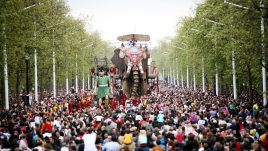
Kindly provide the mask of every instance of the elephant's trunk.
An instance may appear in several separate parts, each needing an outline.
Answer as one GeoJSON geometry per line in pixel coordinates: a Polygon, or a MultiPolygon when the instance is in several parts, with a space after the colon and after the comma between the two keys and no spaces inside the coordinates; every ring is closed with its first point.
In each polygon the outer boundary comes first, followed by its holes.
{"type": "Polygon", "coordinates": [[[138,94],[139,80],[139,75],[138,68],[136,67],[134,67],[132,68],[133,72],[133,87],[132,94],[133,96],[137,96],[138,94]]]}

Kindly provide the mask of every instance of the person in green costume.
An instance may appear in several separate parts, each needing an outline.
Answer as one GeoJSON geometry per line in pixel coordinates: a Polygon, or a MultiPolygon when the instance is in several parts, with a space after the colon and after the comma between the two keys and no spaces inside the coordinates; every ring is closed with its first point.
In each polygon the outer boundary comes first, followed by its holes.
{"type": "Polygon", "coordinates": [[[97,92],[98,103],[99,107],[102,107],[103,100],[105,100],[105,106],[108,107],[109,103],[109,94],[113,95],[112,84],[110,77],[110,76],[105,74],[105,70],[104,67],[100,67],[99,70],[99,74],[96,78],[96,80],[94,92],[96,94],[97,92]]]}

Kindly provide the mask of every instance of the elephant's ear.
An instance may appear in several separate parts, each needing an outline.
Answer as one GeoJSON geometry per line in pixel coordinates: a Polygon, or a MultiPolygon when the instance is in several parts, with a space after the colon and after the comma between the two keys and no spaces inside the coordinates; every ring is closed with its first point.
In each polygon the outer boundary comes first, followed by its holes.
{"type": "Polygon", "coordinates": [[[115,65],[116,69],[119,65],[118,63],[120,62],[118,62],[120,49],[118,48],[117,47],[114,51],[114,54],[112,58],[111,57],[111,62],[115,65]]]}

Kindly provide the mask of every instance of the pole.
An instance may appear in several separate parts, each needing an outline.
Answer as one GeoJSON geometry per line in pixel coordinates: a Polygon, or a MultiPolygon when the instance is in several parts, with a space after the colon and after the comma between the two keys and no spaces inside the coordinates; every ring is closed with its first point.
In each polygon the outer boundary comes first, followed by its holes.
{"type": "Polygon", "coordinates": [[[173,83],[172,78],[172,67],[170,65],[170,70],[169,74],[170,80],[170,85],[172,86],[173,83]]]}
{"type": "Polygon", "coordinates": [[[176,76],[177,86],[179,87],[180,86],[179,81],[179,72],[178,69],[179,71],[178,66],[178,61],[176,57],[176,76]]]}
{"type": "Polygon", "coordinates": [[[92,81],[91,86],[92,89],[96,88],[95,87],[95,77],[91,76],[92,81]]]}
{"type": "Polygon", "coordinates": [[[52,47],[53,51],[53,57],[52,55],[53,61],[53,96],[55,100],[56,98],[56,74],[55,63],[56,65],[55,57],[54,42],[54,28],[53,30],[53,34],[52,32],[53,36],[52,34],[53,40],[53,49],[52,47]]]}
{"type": "Polygon", "coordinates": [[[2,24],[3,28],[2,26],[3,30],[3,34],[4,40],[3,49],[4,65],[4,80],[5,96],[5,109],[8,110],[9,110],[9,94],[8,90],[9,92],[8,85],[8,74],[7,59],[7,54],[6,45],[6,41],[7,37],[6,39],[5,28],[5,23],[2,24]]]}
{"type": "Polygon", "coordinates": [[[35,47],[34,54],[34,64],[35,78],[35,100],[38,101],[38,84],[37,69],[37,51],[35,47]]]}
{"type": "Polygon", "coordinates": [[[187,88],[189,88],[189,72],[188,63],[186,67],[187,73],[186,77],[187,76],[186,78],[187,82],[187,88]]]}
{"type": "MultiPolygon", "coordinates": [[[[26,94],[28,97],[29,93],[29,58],[26,53],[25,64],[26,62],[26,94]]],[[[27,101],[29,101],[28,99],[27,101]]]]}
{"type": "Polygon", "coordinates": [[[193,67],[193,86],[195,92],[196,90],[196,81],[195,68],[195,64],[193,67]]]}
{"type": "Polygon", "coordinates": [[[170,75],[168,71],[168,68],[167,71],[167,79],[168,77],[167,81],[168,79],[167,83],[168,81],[167,85],[169,86],[170,82],[170,75]]]}
{"type": "Polygon", "coordinates": [[[204,62],[204,58],[202,55],[202,84],[203,92],[205,92],[205,75],[204,62]]]}
{"type": "Polygon", "coordinates": [[[87,89],[90,90],[90,76],[88,72],[87,79],[88,77],[87,84],[87,89]]]}
{"type": "MultiPolygon", "coordinates": [[[[266,106],[267,104],[266,88],[266,70],[265,66],[266,68],[265,55],[265,34],[264,19],[263,15],[261,15],[261,32],[262,40],[261,44],[262,52],[262,73],[263,89],[263,106],[266,106]]],[[[262,0],[260,0],[260,8],[264,8],[264,1],[262,0]]]]}
{"type": "Polygon", "coordinates": [[[235,62],[235,58],[234,49],[232,49],[232,64],[233,78],[233,93],[235,101],[237,98],[237,94],[236,81],[236,77],[235,62]]]}
{"type": "Polygon", "coordinates": [[[176,85],[175,76],[175,62],[173,57],[173,68],[172,72],[173,76],[173,84],[176,85]]]}
{"type": "Polygon", "coordinates": [[[181,68],[181,85],[183,89],[184,87],[183,78],[183,74],[182,67],[181,68]]]}
{"type": "MultiPolygon", "coordinates": [[[[37,69],[38,71],[37,64],[37,50],[35,46],[34,53],[34,68],[35,82],[35,100],[38,101],[38,77],[37,74],[38,76],[37,71],[38,73],[37,69]]],[[[36,21],[34,18],[34,27],[35,25],[34,38],[36,44],[36,21]]]]}
{"type": "Polygon", "coordinates": [[[75,88],[76,94],[78,91],[78,71],[77,58],[77,53],[76,55],[76,84],[75,88]]]}
{"type": "Polygon", "coordinates": [[[69,89],[68,76],[68,63],[66,63],[66,94],[69,94],[69,89]]]}
{"type": "Polygon", "coordinates": [[[84,76],[84,69],[83,69],[82,82],[82,89],[84,92],[84,84],[85,82],[84,79],[85,81],[84,76]]]}
{"type": "Polygon", "coordinates": [[[163,79],[165,83],[165,71],[163,67],[163,79]]]}
{"type": "Polygon", "coordinates": [[[219,85],[218,81],[219,83],[218,78],[218,67],[216,62],[215,64],[215,72],[216,70],[215,76],[216,90],[216,96],[220,95],[219,94],[218,91],[219,93],[219,85]]]}

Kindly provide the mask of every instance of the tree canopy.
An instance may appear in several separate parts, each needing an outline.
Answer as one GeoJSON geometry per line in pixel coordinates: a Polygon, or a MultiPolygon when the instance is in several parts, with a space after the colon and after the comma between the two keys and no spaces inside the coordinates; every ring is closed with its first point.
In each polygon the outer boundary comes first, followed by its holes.
{"type": "MultiPolygon", "coordinates": [[[[180,74],[181,70],[186,78],[186,65],[188,64],[190,71],[190,75],[193,73],[193,68],[195,68],[197,84],[201,85],[202,83],[201,75],[202,71],[202,58],[204,58],[205,68],[205,73],[207,88],[213,90],[213,85],[215,85],[215,66],[216,64],[219,76],[220,90],[221,94],[230,94],[227,92],[232,92],[232,75],[231,52],[233,48],[235,55],[238,89],[240,94],[244,91],[249,91],[252,96],[252,91],[256,91],[261,92],[262,86],[261,70],[262,66],[261,61],[262,57],[261,50],[261,16],[263,15],[265,21],[265,25],[267,25],[267,14],[266,9],[259,8],[259,1],[246,0],[242,1],[236,0],[229,0],[229,2],[249,8],[245,9],[228,4],[221,0],[205,0],[204,3],[198,5],[194,16],[182,18],[177,25],[176,36],[169,41],[162,41],[159,46],[154,51],[154,56],[159,64],[160,68],[164,68],[168,71],[167,63],[173,59],[177,59],[176,64],[180,74]],[[159,58],[163,52],[167,52],[166,58],[169,58],[161,61],[159,58]]],[[[264,37],[268,36],[266,31],[264,37]]],[[[265,6],[268,6],[267,0],[265,6]]],[[[267,37],[264,42],[267,43],[267,37]]],[[[264,26],[267,31],[268,27],[264,26]]],[[[190,80],[194,79],[190,76],[190,80]]]]}
{"type": "MultiPolygon", "coordinates": [[[[10,0],[0,1],[0,21],[1,25],[0,48],[2,51],[4,48],[4,44],[6,45],[10,94],[19,94],[21,90],[25,88],[25,55],[29,56],[30,68],[30,88],[34,88],[34,49],[36,49],[38,54],[38,75],[39,91],[52,91],[52,52],[55,51],[56,59],[56,73],[57,89],[59,90],[65,88],[65,77],[67,71],[70,80],[69,84],[74,86],[76,54],[78,59],[78,73],[79,79],[82,79],[83,73],[87,76],[89,69],[92,65],[93,58],[96,56],[102,56],[110,53],[111,47],[108,43],[101,38],[98,32],[89,32],[90,28],[90,19],[76,19],[70,15],[70,10],[65,1],[63,0],[18,0],[14,1],[10,0]]],[[[4,64],[3,55],[0,55],[0,68],[3,69],[4,64]]],[[[4,80],[3,72],[0,72],[1,84],[4,80]]],[[[0,86],[2,94],[4,90],[4,83],[0,86]]]]}

